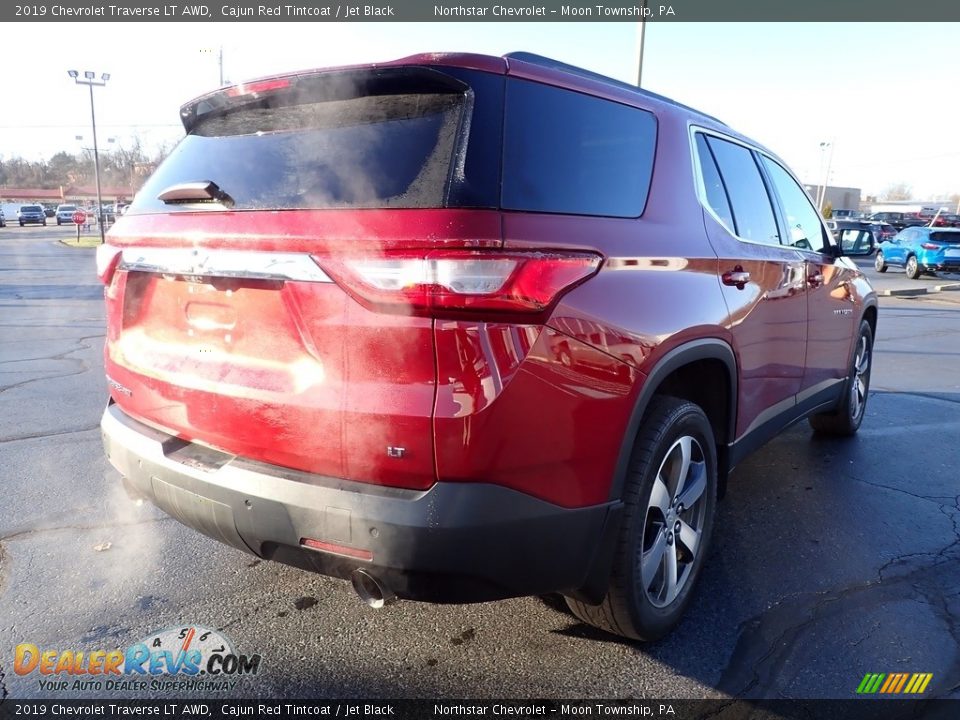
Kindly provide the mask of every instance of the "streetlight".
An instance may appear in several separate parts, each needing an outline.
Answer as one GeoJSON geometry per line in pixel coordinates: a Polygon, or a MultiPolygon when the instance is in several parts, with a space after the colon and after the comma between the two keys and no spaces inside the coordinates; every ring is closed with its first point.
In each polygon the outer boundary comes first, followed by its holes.
{"type": "MultiPolygon", "coordinates": [[[[645,45],[645,41],[646,19],[640,21],[638,30],[637,73],[637,80],[636,84],[638,88],[642,87],[642,83],[643,61],[645,45]]],[[[649,0],[643,0],[642,4],[643,12],[646,13],[647,7],[649,0]]]]}
{"type": "Polygon", "coordinates": [[[829,182],[829,177],[833,158],[834,142],[820,142],[821,158],[820,166],[822,170],[824,166],[824,155],[828,149],[830,151],[826,166],[823,184],[818,186],[817,203],[818,210],[823,213],[823,207],[826,197],[827,186],[829,182]]]}
{"type": "Polygon", "coordinates": [[[79,76],[78,70],[69,70],[68,75],[78,84],[87,85],[89,88],[95,169],[97,193],[97,207],[98,223],[102,245],[105,241],[103,218],[100,173],[95,119],[93,86],[105,86],[110,77],[110,73],[102,73],[100,80],[96,80],[96,75],[93,71],[85,70],[83,80],[79,76]]]}
{"type": "MultiPolygon", "coordinates": [[[[221,44],[218,51],[219,80],[219,85],[220,87],[224,86],[223,59],[223,45],[221,44]]],[[[199,51],[203,54],[212,53],[214,49],[208,48],[203,48],[199,51]]]]}

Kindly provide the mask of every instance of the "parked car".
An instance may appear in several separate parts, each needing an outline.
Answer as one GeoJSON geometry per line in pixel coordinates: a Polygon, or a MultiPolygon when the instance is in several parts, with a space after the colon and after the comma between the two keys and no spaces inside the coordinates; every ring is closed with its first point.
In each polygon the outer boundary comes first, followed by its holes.
{"type": "Polygon", "coordinates": [[[898,232],[906,227],[918,226],[925,224],[918,213],[888,212],[880,212],[870,215],[867,219],[873,221],[878,221],[887,223],[893,226],[898,232]]]}
{"type": "MultiPolygon", "coordinates": [[[[840,239],[843,232],[847,230],[857,230],[866,229],[870,231],[870,236],[874,238],[875,242],[871,252],[876,250],[880,243],[885,240],[892,239],[897,233],[896,229],[887,223],[877,222],[865,220],[843,220],[836,221],[831,229],[835,238],[840,239]]],[[[858,236],[862,239],[867,236],[858,236]]]]}
{"type": "Polygon", "coordinates": [[[960,215],[956,214],[946,214],[941,216],[944,222],[944,225],[948,227],[960,227],[960,215]]]}
{"type": "Polygon", "coordinates": [[[74,224],[74,215],[78,209],[78,206],[71,204],[60,204],[56,210],[56,217],[57,225],[68,224],[74,224]]]}
{"type": "Polygon", "coordinates": [[[54,218],[56,215],[56,206],[43,204],[42,208],[43,206],[44,213],[47,218],[54,218]]]}
{"type": "Polygon", "coordinates": [[[18,220],[21,227],[27,224],[33,224],[46,225],[46,216],[41,205],[22,205],[18,212],[18,220]]]}
{"type": "Polygon", "coordinates": [[[847,209],[834,209],[830,217],[835,220],[855,220],[859,219],[864,215],[859,210],[847,209]]]}
{"type": "Polygon", "coordinates": [[[2,228],[6,226],[5,217],[4,213],[2,209],[0,209],[0,228],[2,228]]]}
{"type": "Polygon", "coordinates": [[[888,266],[893,265],[904,267],[908,278],[917,279],[925,273],[932,273],[940,271],[951,272],[960,272],[960,229],[942,229],[927,227],[913,227],[902,230],[893,240],[882,243],[875,257],[875,269],[879,272],[886,272],[888,266]]]}
{"type": "Polygon", "coordinates": [[[559,591],[579,618],[614,634],[650,640],[669,632],[690,601],[710,544],[716,505],[731,471],[748,453],[803,417],[821,434],[853,435],[864,419],[878,302],[867,280],[835,243],[801,184],[776,155],[716,119],[652,93],[554,61],[521,52],[503,57],[427,54],[383,64],[285,75],[218,90],[182,106],[186,136],[146,183],[96,255],[108,309],[105,364],[111,398],[101,420],[105,450],[131,494],[147,498],[179,521],[244,551],[351,581],[359,597],[375,608],[394,598],[461,603],[559,591]]]}

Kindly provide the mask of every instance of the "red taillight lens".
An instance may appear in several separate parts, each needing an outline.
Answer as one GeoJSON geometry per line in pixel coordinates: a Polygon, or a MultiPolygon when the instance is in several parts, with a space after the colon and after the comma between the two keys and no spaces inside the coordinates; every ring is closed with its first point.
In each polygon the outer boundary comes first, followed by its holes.
{"type": "Polygon", "coordinates": [[[104,244],[97,247],[96,256],[96,269],[98,277],[104,285],[109,285],[112,280],[113,275],[118,265],[122,255],[122,249],[104,244]]]}
{"type": "Polygon", "coordinates": [[[424,252],[401,252],[351,259],[317,258],[317,262],[360,303],[374,310],[401,314],[455,317],[480,313],[542,313],[551,307],[561,295],[595,273],[600,266],[602,258],[591,253],[478,251],[474,250],[437,250],[424,252]]]}
{"type": "Polygon", "coordinates": [[[923,249],[930,250],[940,250],[941,246],[937,244],[931,243],[924,243],[920,245],[923,249]]]}

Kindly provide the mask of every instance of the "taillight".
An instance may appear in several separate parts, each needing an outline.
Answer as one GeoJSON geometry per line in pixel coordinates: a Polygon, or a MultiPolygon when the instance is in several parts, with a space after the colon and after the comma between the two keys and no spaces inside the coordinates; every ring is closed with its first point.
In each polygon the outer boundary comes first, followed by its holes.
{"type": "Polygon", "coordinates": [[[519,252],[462,250],[388,252],[382,255],[347,259],[316,258],[317,262],[354,298],[369,309],[400,314],[439,317],[457,317],[505,313],[537,314],[546,311],[566,292],[599,270],[602,258],[595,254],[574,252],[519,252]]]}
{"type": "Polygon", "coordinates": [[[937,244],[931,243],[924,243],[920,245],[923,249],[930,250],[940,250],[941,246],[937,244]]]}
{"type": "Polygon", "coordinates": [[[98,277],[104,285],[109,285],[112,280],[113,275],[118,265],[122,255],[121,249],[107,244],[103,244],[97,247],[96,254],[96,269],[98,277]]]}

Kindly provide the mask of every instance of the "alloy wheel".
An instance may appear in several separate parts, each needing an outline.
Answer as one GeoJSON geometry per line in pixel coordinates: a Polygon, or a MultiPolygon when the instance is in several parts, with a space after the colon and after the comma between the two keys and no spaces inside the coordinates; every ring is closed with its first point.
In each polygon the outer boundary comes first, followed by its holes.
{"type": "Polygon", "coordinates": [[[653,484],[644,522],[639,564],[640,583],[652,606],[666,608],[676,599],[688,581],[700,548],[705,521],[706,507],[704,492],[707,487],[707,468],[702,447],[695,438],[686,435],[677,439],[665,454],[653,484]]]}
{"type": "Polygon", "coordinates": [[[867,337],[861,334],[854,362],[853,375],[850,391],[850,405],[851,418],[858,419],[865,406],[870,370],[870,349],[867,337]]]}

